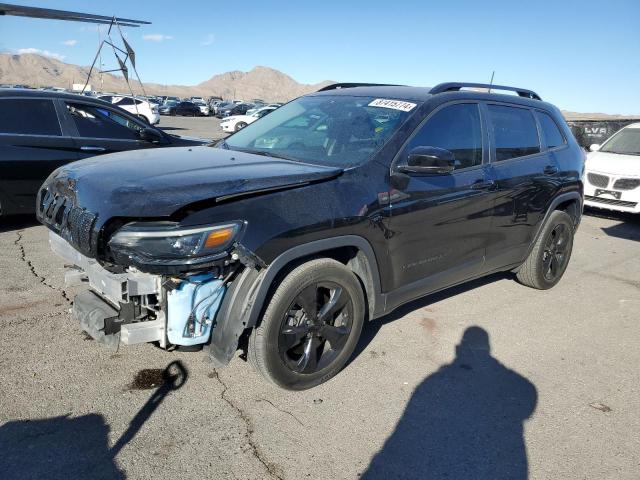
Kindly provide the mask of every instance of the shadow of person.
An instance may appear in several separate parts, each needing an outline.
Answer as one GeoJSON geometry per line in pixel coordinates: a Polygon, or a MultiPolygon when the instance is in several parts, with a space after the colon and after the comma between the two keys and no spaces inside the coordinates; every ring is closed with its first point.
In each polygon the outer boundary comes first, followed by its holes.
{"type": "Polygon", "coordinates": [[[159,384],[148,400],[131,420],[129,426],[110,449],[108,436],[110,429],[103,416],[96,414],[89,414],[79,417],[64,416],[35,420],[24,420],[8,422],[0,427],[0,478],[10,480],[27,479],[68,480],[113,480],[126,478],[125,473],[118,468],[115,458],[125,446],[129,443],[171,392],[180,389],[187,381],[188,371],[181,361],[173,361],[165,369],[158,372],[159,384]]]}
{"type": "Polygon", "coordinates": [[[90,414],[79,417],[62,416],[38,420],[28,420],[8,422],[0,428],[0,450],[2,478],[15,480],[43,478],[52,479],[100,479],[108,480],[125,478],[124,474],[117,466],[108,448],[108,436],[110,429],[102,415],[90,414]]]}
{"type": "Polygon", "coordinates": [[[424,380],[415,390],[395,430],[372,460],[362,478],[370,480],[399,478],[408,479],[526,479],[528,475],[527,457],[523,434],[523,422],[532,415],[537,403],[536,387],[524,377],[504,366],[491,356],[488,333],[483,329],[475,326],[467,329],[456,349],[456,357],[452,363],[444,366],[424,380]]]}

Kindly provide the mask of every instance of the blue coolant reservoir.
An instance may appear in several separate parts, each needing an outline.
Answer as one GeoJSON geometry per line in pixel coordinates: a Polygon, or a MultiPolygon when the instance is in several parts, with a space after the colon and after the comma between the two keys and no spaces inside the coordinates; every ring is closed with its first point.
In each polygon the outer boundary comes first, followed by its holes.
{"type": "Polygon", "coordinates": [[[190,276],[188,280],[182,281],[177,288],[169,292],[167,296],[167,333],[168,341],[173,344],[187,346],[206,343],[208,339],[226,288],[222,281],[208,274],[190,276]]]}

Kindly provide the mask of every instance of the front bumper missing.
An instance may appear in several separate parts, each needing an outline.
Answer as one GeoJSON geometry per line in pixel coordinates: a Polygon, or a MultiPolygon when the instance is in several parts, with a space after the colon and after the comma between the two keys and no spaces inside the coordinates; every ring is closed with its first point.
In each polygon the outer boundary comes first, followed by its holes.
{"type": "Polygon", "coordinates": [[[65,274],[65,282],[66,286],[88,283],[92,290],[85,291],[77,295],[74,299],[73,313],[83,329],[98,342],[114,349],[120,344],[128,345],[158,341],[163,348],[167,346],[166,333],[166,320],[163,310],[155,311],[156,319],[146,320],[129,323],[122,323],[119,317],[123,306],[131,304],[132,297],[141,298],[148,296],[155,296],[160,300],[162,287],[162,277],[136,272],[117,274],[105,270],[98,262],[83,255],[72,247],[63,239],[51,231],[49,235],[50,245],[53,251],[74,267],[65,274]],[[114,325],[119,327],[118,332],[112,332],[114,325]]]}

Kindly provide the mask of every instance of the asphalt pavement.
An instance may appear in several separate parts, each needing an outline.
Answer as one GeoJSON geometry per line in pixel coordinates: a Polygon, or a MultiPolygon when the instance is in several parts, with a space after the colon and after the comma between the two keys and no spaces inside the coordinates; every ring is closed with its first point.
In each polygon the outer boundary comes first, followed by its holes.
{"type": "MultiPolygon", "coordinates": [[[[576,236],[573,255],[564,279],[551,291],[537,291],[520,285],[509,275],[496,275],[417,301],[366,327],[352,362],[330,382],[306,392],[290,393],[266,384],[239,355],[224,369],[214,370],[201,352],[166,352],[149,344],[123,348],[116,352],[105,349],[83,334],[69,312],[75,290],[63,287],[64,263],[49,252],[46,230],[28,216],[0,220],[0,478],[259,479],[343,478],[556,479],[639,479],[640,464],[640,217],[587,212],[576,236]]],[[[221,138],[217,120],[210,118],[163,118],[160,125],[175,133],[221,138]]]]}

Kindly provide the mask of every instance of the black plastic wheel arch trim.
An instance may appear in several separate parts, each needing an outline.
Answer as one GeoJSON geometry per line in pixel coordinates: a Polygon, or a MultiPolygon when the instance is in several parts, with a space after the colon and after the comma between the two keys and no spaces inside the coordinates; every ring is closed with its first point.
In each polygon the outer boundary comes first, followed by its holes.
{"type": "MultiPolygon", "coordinates": [[[[263,312],[266,300],[273,282],[280,271],[293,261],[307,256],[342,247],[353,247],[358,249],[366,258],[371,284],[371,292],[367,292],[369,307],[369,319],[379,318],[384,312],[384,305],[377,262],[373,249],[367,240],[362,237],[354,235],[342,236],[319,240],[296,246],[279,255],[268,267],[259,271],[251,268],[246,268],[231,285],[226,293],[216,319],[216,324],[212,331],[211,342],[206,346],[212,362],[217,368],[228,364],[237,350],[239,339],[245,329],[254,327],[258,323],[259,317],[263,312]]],[[[367,284],[366,279],[361,279],[367,284]]]]}

